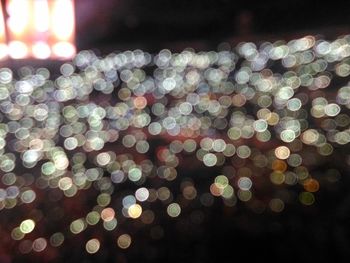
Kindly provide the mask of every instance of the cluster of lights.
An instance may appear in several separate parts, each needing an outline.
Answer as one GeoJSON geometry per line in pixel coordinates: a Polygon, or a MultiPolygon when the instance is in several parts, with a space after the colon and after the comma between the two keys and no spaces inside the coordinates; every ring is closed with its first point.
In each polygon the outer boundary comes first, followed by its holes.
{"type": "Polygon", "coordinates": [[[71,58],[75,55],[74,36],[75,23],[74,8],[74,4],[72,0],[57,0],[53,1],[45,0],[10,0],[6,2],[6,9],[3,11],[0,4],[0,61],[9,57],[13,59],[22,59],[26,58],[45,59],[51,58],[58,59],[67,59],[71,58]],[[6,11],[8,17],[5,22],[4,15],[6,11]]]}
{"type": "MultiPolygon", "coordinates": [[[[0,151],[1,187],[0,192],[0,210],[17,209],[24,219],[11,230],[11,237],[20,242],[19,248],[22,253],[45,251],[48,246],[57,248],[73,235],[79,235],[89,228],[101,226],[107,231],[117,231],[116,244],[120,249],[127,249],[132,243],[132,233],[122,233],[124,223],[136,221],[135,227],[146,225],[152,226],[150,236],[158,240],[164,233],[156,221],[166,215],[170,220],[191,213],[191,202],[206,208],[212,206],[219,196],[227,207],[233,207],[239,200],[258,214],[268,209],[277,213],[282,212],[286,205],[295,202],[308,206],[315,202],[315,194],[320,188],[319,178],[308,169],[325,162],[338,153],[336,149],[350,143],[350,86],[344,82],[350,74],[350,36],[344,36],[332,42],[307,36],[290,42],[264,43],[257,47],[254,43],[241,43],[232,49],[197,53],[190,49],[174,54],[165,49],[155,55],[139,50],[114,53],[102,58],[90,51],[81,51],[72,62],[61,65],[61,75],[52,81],[48,69],[26,67],[20,68],[17,79],[9,68],[0,68],[0,151]],[[47,213],[58,219],[64,216],[70,220],[67,226],[51,233],[45,227],[45,216],[40,212],[39,203],[56,203],[47,213]],[[83,207],[77,215],[61,206],[65,199],[75,207],[83,207]],[[340,78],[345,84],[337,87],[332,81],[340,78]],[[91,201],[82,205],[82,196],[91,201]],[[291,192],[298,193],[295,201],[291,192]],[[262,199],[258,192],[266,192],[262,199]],[[45,233],[48,237],[38,235],[45,233]]],[[[87,253],[97,253],[104,241],[98,236],[91,236],[85,246],[87,253]]],[[[340,173],[336,168],[325,171],[329,184],[339,180],[340,173]]],[[[196,214],[193,221],[200,222],[203,216],[196,214]]]]}

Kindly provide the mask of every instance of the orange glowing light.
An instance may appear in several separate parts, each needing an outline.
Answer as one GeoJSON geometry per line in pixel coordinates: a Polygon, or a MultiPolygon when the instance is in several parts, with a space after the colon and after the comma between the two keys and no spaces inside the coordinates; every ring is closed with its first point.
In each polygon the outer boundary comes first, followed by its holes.
{"type": "Polygon", "coordinates": [[[308,179],[306,179],[303,184],[305,190],[309,192],[317,192],[319,189],[319,184],[317,180],[310,178],[308,179]]]}
{"type": "Polygon", "coordinates": [[[284,161],[276,159],[276,161],[275,159],[272,163],[272,168],[274,171],[285,172],[287,169],[287,165],[284,161]]]}

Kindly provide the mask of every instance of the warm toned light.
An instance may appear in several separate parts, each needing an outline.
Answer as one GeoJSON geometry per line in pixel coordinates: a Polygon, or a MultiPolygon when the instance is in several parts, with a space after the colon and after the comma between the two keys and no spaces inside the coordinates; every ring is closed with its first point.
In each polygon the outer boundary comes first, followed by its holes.
{"type": "Polygon", "coordinates": [[[49,45],[47,43],[43,42],[39,41],[41,42],[36,42],[32,47],[32,55],[36,58],[41,59],[45,59],[49,58],[51,54],[51,50],[49,45]]]}
{"type": "Polygon", "coordinates": [[[56,39],[62,41],[66,41],[71,40],[74,32],[74,11],[73,2],[70,0],[57,0],[53,2],[51,20],[51,26],[52,32],[53,34],[56,39]]]}
{"type": "Polygon", "coordinates": [[[76,52],[74,42],[75,19],[74,12],[74,6],[72,0],[57,0],[52,3],[51,9],[52,11],[51,15],[51,19],[50,36],[51,34],[53,56],[60,58],[66,59],[70,58],[74,56],[76,52]]]}
{"type": "Polygon", "coordinates": [[[58,57],[63,58],[70,58],[74,56],[75,52],[76,52],[75,47],[72,43],[68,42],[57,42],[59,43],[54,44],[52,48],[53,53],[58,57]]]}
{"type": "Polygon", "coordinates": [[[31,6],[31,2],[29,1],[17,0],[10,0],[7,4],[7,10],[9,17],[7,21],[7,25],[10,33],[12,35],[16,38],[22,36],[28,28],[30,21],[30,12],[27,11],[29,11],[31,6]]]}
{"type": "Polygon", "coordinates": [[[36,31],[39,32],[43,33],[48,31],[50,26],[50,22],[49,7],[48,3],[46,0],[43,0],[39,1],[34,1],[34,26],[36,31]]]}
{"type": "Polygon", "coordinates": [[[1,20],[4,16],[0,8],[0,60],[8,55],[14,59],[21,59],[31,57],[38,59],[58,58],[63,59],[67,59],[71,58],[75,55],[76,51],[74,43],[75,23],[74,8],[74,4],[73,0],[56,0],[52,1],[46,0],[9,0],[6,4],[6,9],[9,16],[5,24],[3,20],[1,20]],[[8,30],[6,37],[6,26],[8,30]]]}
{"type": "Polygon", "coordinates": [[[17,59],[22,59],[28,57],[28,47],[26,44],[26,43],[19,41],[11,41],[8,46],[9,48],[9,54],[12,58],[17,59]]]}

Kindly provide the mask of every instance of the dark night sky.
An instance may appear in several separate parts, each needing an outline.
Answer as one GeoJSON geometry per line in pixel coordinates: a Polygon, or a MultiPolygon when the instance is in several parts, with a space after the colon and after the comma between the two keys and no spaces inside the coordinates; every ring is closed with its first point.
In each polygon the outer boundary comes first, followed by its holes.
{"type": "Polygon", "coordinates": [[[159,48],[183,42],[189,43],[194,42],[206,43],[209,49],[216,46],[222,41],[233,38],[256,35],[262,36],[271,35],[275,36],[298,33],[323,33],[327,35],[334,33],[334,29],[344,29],[349,22],[348,12],[350,7],[348,2],[340,0],[327,2],[302,0],[286,1],[280,1],[268,0],[264,1],[246,0],[181,0],[171,1],[153,0],[149,1],[137,0],[100,0],[97,6],[95,0],[77,0],[78,32],[78,45],[82,48],[111,45],[132,46],[136,48],[145,48],[155,51],[159,48]]]}

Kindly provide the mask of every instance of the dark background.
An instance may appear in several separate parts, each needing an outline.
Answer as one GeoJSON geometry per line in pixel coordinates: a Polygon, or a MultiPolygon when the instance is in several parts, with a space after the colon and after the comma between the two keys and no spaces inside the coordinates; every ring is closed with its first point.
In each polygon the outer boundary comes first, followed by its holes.
{"type": "Polygon", "coordinates": [[[189,46],[201,50],[216,49],[217,45],[223,41],[236,42],[244,40],[265,40],[282,38],[286,39],[307,34],[321,34],[330,37],[347,32],[350,19],[349,15],[350,3],[345,0],[328,1],[296,0],[291,1],[279,0],[264,0],[260,1],[252,0],[152,0],[76,0],[77,26],[78,36],[77,40],[79,49],[96,48],[111,50],[116,47],[122,50],[140,48],[155,52],[163,48],[179,50],[189,46]]]}

